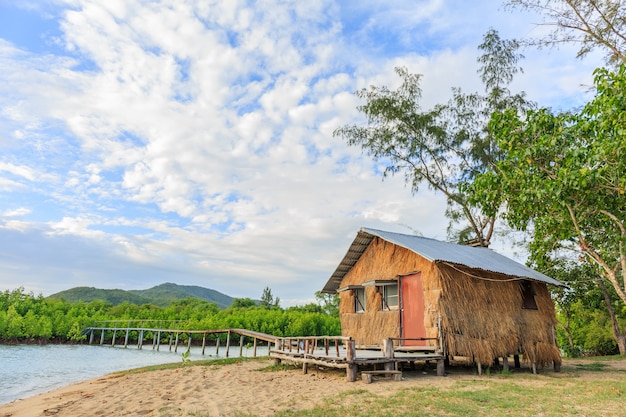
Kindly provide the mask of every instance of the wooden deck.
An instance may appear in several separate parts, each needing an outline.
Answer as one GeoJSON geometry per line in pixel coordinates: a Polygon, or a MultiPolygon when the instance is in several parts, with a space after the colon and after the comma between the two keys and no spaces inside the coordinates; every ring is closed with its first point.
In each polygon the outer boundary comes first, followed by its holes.
{"type": "Polygon", "coordinates": [[[357,349],[354,340],[349,337],[324,336],[322,337],[285,338],[278,339],[274,349],[270,350],[270,356],[278,361],[286,361],[302,364],[304,373],[308,372],[308,365],[314,365],[333,368],[346,369],[346,376],[348,381],[352,382],[356,380],[359,369],[382,366],[386,370],[398,370],[398,363],[411,363],[417,361],[437,361],[437,374],[442,377],[445,371],[444,366],[445,355],[434,347],[421,347],[417,349],[394,347],[393,339],[386,339],[379,347],[369,346],[365,349],[357,349]]]}

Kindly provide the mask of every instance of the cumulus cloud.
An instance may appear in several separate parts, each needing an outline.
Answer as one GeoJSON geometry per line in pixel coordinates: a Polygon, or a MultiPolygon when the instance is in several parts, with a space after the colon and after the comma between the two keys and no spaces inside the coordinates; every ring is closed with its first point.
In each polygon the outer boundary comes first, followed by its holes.
{"type": "MultiPolygon", "coordinates": [[[[266,285],[287,304],[311,297],[326,281],[361,225],[446,239],[445,200],[425,189],[412,196],[400,177],[382,180],[371,160],[332,135],[343,124],[362,121],[354,91],[374,84],[396,86],[395,65],[423,74],[424,108],[447,100],[453,85],[472,92],[481,88],[476,72],[476,45],[490,26],[505,30],[508,37],[528,32],[529,20],[499,12],[497,1],[451,5],[441,1],[357,2],[143,1],[112,0],[105,2],[74,0],[50,3],[32,12],[57,23],[59,32],[42,39],[50,52],[35,52],[9,38],[0,40],[0,188],[15,201],[5,205],[0,232],[21,244],[4,247],[2,288],[25,285],[48,294],[76,285],[141,289],[167,281],[211,287],[236,297],[258,297],[266,285]],[[40,255],[33,252],[31,244],[43,248],[40,255]]],[[[573,81],[588,79],[590,70],[576,66],[574,60],[534,53],[517,85],[534,99],[554,104],[579,101],[583,91],[573,81]]]]}

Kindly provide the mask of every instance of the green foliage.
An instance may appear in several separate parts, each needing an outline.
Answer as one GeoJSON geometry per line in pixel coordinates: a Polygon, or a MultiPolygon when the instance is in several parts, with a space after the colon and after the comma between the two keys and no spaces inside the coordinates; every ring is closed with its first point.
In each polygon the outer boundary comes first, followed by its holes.
{"type": "MultiPolygon", "coordinates": [[[[220,310],[214,303],[195,298],[180,299],[165,307],[144,304],[140,306],[128,303],[116,305],[99,300],[71,303],[57,299],[49,299],[25,293],[22,287],[15,290],[0,293],[0,341],[11,342],[23,342],[35,339],[78,342],[86,340],[82,330],[90,325],[113,320],[123,323],[142,320],[145,327],[155,326],[162,327],[172,326],[181,329],[199,330],[206,329],[243,328],[280,336],[294,336],[339,335],[341,331],[338,317],[329,315],[321,311],[320,307],[314,304],[315,308],[291,308],[284,310],[275,305],[274,300],[271,308],[260,308],[255,302],[249,303],[245,301],[238,306],[220,310]]],[[[182,333],[180,343],[186,343],[187,335],[182,333]]],[[[131,333],[130,340],[136,340],[139,335],[131,333]]],[[[154,336],[146,333],[143,340],[154,336]]]]}
{"type": "Polygon", "coordinates": [[[349,145],[360,147],[375,159],[386,165],[383,176],[404,173],[406,183],[415,193],[424,182],[432,189],[445,195],[448,203],[447,216],[451,222],[447,233],[459,241],[475,240],[485,245],[492,235],[495,221],[495,214],[487,215],[480,211],[478,205],[467,200],[467,188],[475,175],[486,170],[488,166],[499,158],[500,153],[487,127],[490,115],[505,108],[526,108],[530,105],[521,94],[512,95],[508,89],[509,84],[520,69],[516,66],[521,56],[516,53],[518,42],[501,39],[496,31],[490,29],[479,48],[483,53],[478,59],[480,66],[479,72],[485,87],[485,94],[465,94],[457,87],[448,103],[438,105],[428,111],[421,109],[421,75],[411,73],[405,68],[395,68],[402,82],[397,90],[374,86],[355,93],[366,103],[358,108],[367,119],[367,126],[349,125],[337,129],[334,134],[345,139],[349,145]],[[458,230],[453,229],[458,223],[462,223],[458,230]]]}
{"type": "Polygon", "coordinates": [[[279,306],[280,299],[277,296],[275,299],[270,288],[269,287],[265,287],[262,294],[260,301],[260,305],[265,308],[278,308],[279,306]]]}

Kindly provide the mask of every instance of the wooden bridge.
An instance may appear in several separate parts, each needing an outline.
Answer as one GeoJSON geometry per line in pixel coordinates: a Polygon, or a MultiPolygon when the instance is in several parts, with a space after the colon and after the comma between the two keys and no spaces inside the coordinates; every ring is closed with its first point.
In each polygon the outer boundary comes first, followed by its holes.
{"type": "Polygon", "coordinates": [[[99,344],[104,345],[105,341],[112,346],[116,345],[118,334],[123,337],[123,347],[127,348],[129,344],[129,338],[132,332],[137,333],[137,349],[143,349],[146,334],[152,334],[152,349],[159,350],[165,339],[169,350],[177,353],[181,335],[187,335],[187,352],[191,349],[193,335],[202,335],[202,355],[205,355],[207,344],[207,335],[217,335],[216,344],[216,354],[219,354],[220,340],[220,335],[226,335],[225,346],[226,350],[225,354],[228,358],[231,344],[231,334],[240,335],[239,342],[239,357],[242,354],[244,339],[249,338],[253,339],[253,356],[256,357],[258,341],[266,341],[269,350],[269,345],[276,342],[277,337],[267,334],[249,330],[236,328],[209,330],[196,330],[180,329],[157,326],[145,326],[140,324],[158,323],[160,325],[167,323],[181,323],[177,321],[162,321],[156,322],[152,320],[135,320],[131,321],[106,321],[92,327],[87,327],[82,334],[88,336],[89,344],[93,344],[96,336],[99,332],[99,344]]]}
{"type": "MultiPolygon", "coordinates": [[[[360,368],[364,379],[370,382],[372,374],[392,374],[399,379],[399,364],[420,361],[437,361],[437,375],[444,376],[444,355],[435,347],[408,347],[394,346],[394,341],[400,344],[404,339],[384,339],[380,346],[372,346],[357,349],[355,342],[351,337],[333,336],[279,337],[245,329],[234,328],[210,330],[198,330],[176,329],[159,326],[141,326],[142,321],[125,322],[125,327],[118,321],[110,322],[97,326],[89,327],[84,330],[83,334],[88,336],[89,344],[93,344],[98,334],[99,344],[115,346],[118,334],[124,338],[123,347],[127,348],[132,331],[137,333],[137,348],[142,350],[146,333],[152,334],[152,349],[159,350],[165,338],[169,350],[177,353],[181,334],[187,335],[187,352],[191,349],[193,337],[202,335],[202,355],[205,355],[208,335],[216,335],[216,354],[219,354],[220,335],[226,335],[225,346],[225,356],[229,358],[229,351],[231,343],[231,335],[239,335],[239,356],[242,356],[244,338],[253,339],[253,356],[256,357],[258,341],[267,342],[268,354],[277,363],[284,361],[302,364],[303,373],[307,373],[309,365],[315,365],[323,367],[345,369],[347,379],[350,383],[356,380],[360,368]]],[[[146,320],[144,324],[150,324],[146,320]]]]}

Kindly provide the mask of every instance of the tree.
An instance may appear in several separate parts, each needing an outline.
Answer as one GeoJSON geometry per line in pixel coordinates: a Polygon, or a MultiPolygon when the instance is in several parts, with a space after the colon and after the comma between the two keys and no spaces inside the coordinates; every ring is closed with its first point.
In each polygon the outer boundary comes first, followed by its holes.
{"type": "Polygon", "coordinates": [[[607,62],[613,64],[626,63],[626,4],[619,0],[509,0],[505,2],[507,7],[514,9],[522,9],[536,12],[545,16],[544,25],[552,26],[553,30],[544,37],[529,41],[530,44],[538,46],[554,46],[564,43],[576,43],[581,45],[577,57],[583,57],[597,47],[604,49],[607,62]]]}
{"type": "Polygon", "coordinates": [[[280,300],[277,296],[275,299],[270,288],[269,287],[265,287],[262,294],[260,301],[260,305],[263,307],[268,308],[278,308],[280,300]]]}
{"type": "MultiPolygon", "coordinates": [[[[626,302],[626,188],[626,65],[622,64],[615,73],[603,68],[595,71],[596,97],[579,112],[553,114],[547,109],[530,110],[523,118],[515,111],[494,114],[490,127],[505,155],[493,165],[493,169],[478,176],[472,187],[472,201],[480,205],[486,213],[494,214],[505,205],[505,217],[511,226],[521,230],[530,230],[533,236],[530,245],[531,261],[536,262],[546,256],[556,257],[574,253],[577,258],[592,265],[615,292],[622,302],[626,302]]],[[[626,354],[626,338],[618,341],[621,354],[626,354]]]]}
{"type": "Polygon", "coordinates": [[[517,65],[522,56],[516,52],[519,46],[517,42],[501,39],[495,30],[489,30],[479,48],[483,53],[478,59],[480,66],[479,73],[485,87],[485,95],[464,93],[458,88],[453,89],[453,96],[448,103],[439,105],[428,111],[423,111],[420,106],[421,92],[420,85],[421,75],[411,73],[405,68],[396,68],[396,72],[403,81],[397,90],[373,86],[355,93],[367,103],[357,108],[366,116],[367,126],[347,125],[336,130],[334,134],[343,138],[349,145],[359,146],[376,160],[381,160],[387,164],[383,177],[390,174],[403,173],[413,192],[417,192],[421,184],[426,182],[430,188],[444,194],[447,198],[448,208],[446,214],[450,221],[448,234],[460,241],[475,240],[481,245],[488,245],[493,232],[496,217],[492,215],[486,216],[473,204],[468,201],[466,189],[475,175],[483,171],[486,166],[499,158],[499,152],[486,128],[491,113],[507,108],[526,109],[529,105],[522,94],[512,95],[507,87],[520,69],[517,65]],[[453,228],[456,223],[463,223],[458,231],[453,228]]]}
{"type": "Polygon", "coordinates": [[[315,297],[322,310],[327,314],[335,317],[339,317],[339,307],[340,299],[338,294],[329,294],[323,293],[319,290],[315,292],[315,297]]]}

